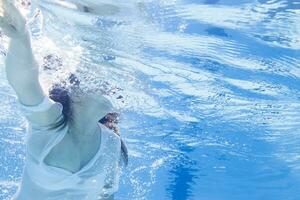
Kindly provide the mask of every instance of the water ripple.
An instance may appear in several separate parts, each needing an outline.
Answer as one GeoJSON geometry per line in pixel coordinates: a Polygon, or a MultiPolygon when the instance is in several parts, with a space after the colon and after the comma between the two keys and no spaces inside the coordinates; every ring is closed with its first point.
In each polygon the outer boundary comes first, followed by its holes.
{"type": "MultiPolygon", "coordinates": [[[[198,199],[288,199],[292,200],[300,198],[298,190],[300,183],[300,159],[299,154],[300,106],[299,102],[300,90],[300,32],[299,19],[300,3],[295,0],[243,0],[238,2],[229,0],[186,0],[112,1],[108,0],[52,1],[40,0],[39,5],[43,13],[30,24],[34,34],[33,43],[39,62],[43,64],[45,56],[51,55],[58,60],[51,64],[54,69],[51,73],[41,72],[44,87],[49,87],[55,79],[62,80],[71,72],[76,72],[82,80],[82,86],[88,91],[92,88],[100,89],[104,83],[119,89],[117,94],[123,96],[123,102],[118,102],[112,94],[110,99],[124,113],[120,127],[129,148],[130,165],[123,173],[120,190],[115,196],[119,199],[198,199]]],[[[1,168],[0,175],[1,199],[9,199],[16,189],[15,184],[20,179],[24,158],[24,120],[17,111],[15,96],[5,80],[2,62],[0,67],[1,109],[1,168]]],[[[7,40],[1,36],[0,52],[4,51],[7,40]]]]}

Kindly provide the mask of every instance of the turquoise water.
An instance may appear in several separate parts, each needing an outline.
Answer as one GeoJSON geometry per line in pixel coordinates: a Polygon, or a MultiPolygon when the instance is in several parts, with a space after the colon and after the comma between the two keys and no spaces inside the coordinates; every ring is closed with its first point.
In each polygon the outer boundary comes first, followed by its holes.
{"type": "MultiPolygon", "coordinates": [[[[176,0],[139,1],[78,0],[81,4],[94,5],[93,14],[75,10],[72,4],[55,4],[44,1],[38,1],[42,13],[32,20],[31,26],[37,58],[43,64],[43,57],[50,54],[62,58],[51,61],[51,66],[58,70],[51,73],[42,73],[45,87],[52,83],[54,79],[62,78],[69,72],[77,71],[86,90],[103,86],[103,82],[108,82],[117,93],[111,92],[113,101],[115,96],[122,95],[123,99],[115,102],[116,106],[122,113],[121,131],[129,149],[130,159],[129,167],[123,171],[119,192],[116,195],[116,199],[123,200],[242,200],[300,200],[300,194],[300,24],[300,3],[296,0],[176,0]]],[[[8,200],[16,190],[16,185],[20,180],[25,157],[24,134],[25,121],[17,107],[15,96],[5,80],[1,63],[0,84],[0,199],[8,200]]],[[[0,46],[8,44],[2,37],[0,46]]]]}

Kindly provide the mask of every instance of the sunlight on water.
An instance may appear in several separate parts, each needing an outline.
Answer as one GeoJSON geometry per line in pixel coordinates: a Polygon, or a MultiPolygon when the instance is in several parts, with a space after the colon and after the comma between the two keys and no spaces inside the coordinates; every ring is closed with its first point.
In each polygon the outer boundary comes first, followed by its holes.
{"type": "MultiPolygon", "coordinates": [[[[285,199],[296,200],[300,198],[300,147],[300,101],[300,3],[295,0],[244,0],[240,1],[226,0],[150,0],[146,1],[80,0],[56,1],[35,0],[29,14],[34,46],[37,57],[42,66],[43,87],[47,88],[56,80],[63,80],[71,73],[77,73],[81,80],[83,89],[87,91],[105,91],[118,109],[123,112],[121,129],[130,153],[130,165],[122,174],[120,189],[115,198],[124,200],[131,199],[214,200],[265,199],[280,200],[285,199]],[[121,95],[122,101],[116,99],[121,95]],[[115,92],[109,92],[113,87],[115,92]],[[45,70],[48,66],[52,70],[45,70]]],[[[5,80],[3,60],[1,58],[0,89],[1,108],[0,145],[1,152],[0,175],[0,199],[8,200],[16,190],[23,168],[25,148],[24,143],[25,121],[18,109],[14,94],[5,80]]],[[[0,51],[3,58],[8,40],[1,36],[0,51]]]]}

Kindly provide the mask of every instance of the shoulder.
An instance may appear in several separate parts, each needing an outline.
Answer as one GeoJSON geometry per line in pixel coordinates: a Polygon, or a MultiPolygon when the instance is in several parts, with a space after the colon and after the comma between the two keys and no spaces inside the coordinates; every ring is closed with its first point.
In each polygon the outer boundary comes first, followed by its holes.
{"type": "Polygon", "coordinates": [[[59,103],[55,102],[48,97],[46,96],[40,104],[31,106],[24,105],[20,103],[20,106],[21,110],[32,126],[37,127],[35,126],[45,127],[55,126],[58,124],[56,123],[61,123],[63,119],[63,113],[62,115],[63,106],[59,103]]]}

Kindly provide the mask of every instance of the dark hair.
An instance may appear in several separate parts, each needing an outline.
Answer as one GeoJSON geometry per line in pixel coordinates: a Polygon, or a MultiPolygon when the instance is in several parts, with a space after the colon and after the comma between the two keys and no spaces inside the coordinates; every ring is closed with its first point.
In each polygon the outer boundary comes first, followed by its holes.
{"type": "MultiPolygon", "coordinates": [[[[62,112],[64,116],[64,120],[63,123],[65,123],[71,120],[72,116],[71,103],[70,92],[65,81],[61,83],[55,84],[50,88],[49,92],[49,96],[53,101],[61,103],[63,107],[63,111],[62,112]]],[[[105,124],[109,122],[113,122],[118,123],[118,119],[119,115],[118,113],[109,113],[101,119],[100,118],[99,123],[105,124]]],[[[123,140],[121,138],[121,153],[122,159],[126,167],[128,164],[128,151],[126,146],[123,140]]],[[[73,86],[79,86],[80,82],[76,76],[77,75],[71,74],[69,77],[69,83],[73,86]]],[[[117,127],[113,127],[114,132],[119,135],[117,127]]]]}
{"type": "Polygon", "coordinates": [[[64,84],[55,84],[50,88],[49,93],[49,98],[56,102],[61,103],[63,107],[63,111],[62,112],[64,116],[65,120],[65,121],[69,121],[72,115],[71,108],[71,101],[68,89],[66,87],[64,84]]]}
{"type": "MultiPolygon", "coordinates": [[[[61,103],[63,107],[63,111],[62,112],[64,116],[65,120],[65,122],[69,121],[72,118],[71,101],[69,88],[67,86],[66,82],[60,82],[62,83],[57,83],[52,86],[49,91],[49,98],[56,102],[61,103]]],[[[76,76],[75,74],[70,74],[69,79],[68,77],[69,83],[73,86],[79,86],[80,82],[76,76]]]]}

